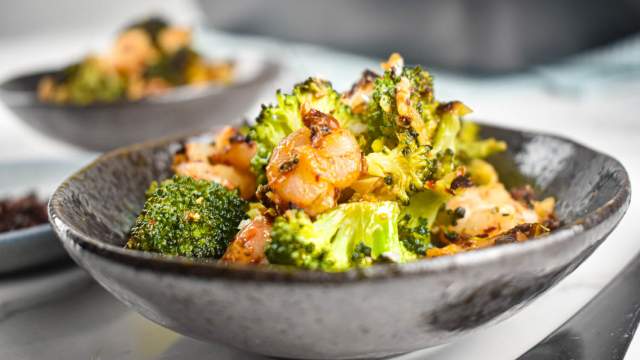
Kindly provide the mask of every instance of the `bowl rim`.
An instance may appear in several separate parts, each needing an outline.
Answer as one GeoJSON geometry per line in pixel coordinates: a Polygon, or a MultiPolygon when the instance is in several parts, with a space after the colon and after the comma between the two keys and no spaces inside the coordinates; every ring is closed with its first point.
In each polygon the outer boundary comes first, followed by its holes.
{"type": "Polygon", "coordinates": [[[365,268],[352,269],[345,272],[328,272],[307,270],[275,265],[264,266],[233,264],[226,264],[214,259],[197,259],[180,256],[173,256],[124,248],[107,243],[86,234],[65,222],[58,209],[65,206],[62,203],[63,194],[72,182],[82,178],[84,174],[99,164],[129,153],[144,149],[168,147],[172,144],[200,135],[205,135],[211,132],[199,132],[189,136],[177,136],[154,140],[119,148],[102,155],[66,179],[53,193],[48,204],[49,220],[62,242],[68,242],[101,257],[143,270],[156,271],[200,278],[223,278],[227,280],[253,280],[278,282],[327,283],[337,283],[379,280],[416,275],[423,276],[453,269],[480,266],[505,258],[534,253],[550,247],[558,246],[599,225],[612,217],[617,218],[609,230],[613,229],[622,218],[628,207],[631,195],[631,187],[628,173],[624,167],[617,159],[564,137],[536,131],[517,130],[499,126],[490,125],[480,122],[481,127],[533,136],[546,136],[572,145],[604,158],[611,162],[616,172],[620,172],[622,184],[611,198],[598,208],[573,223],[563,225],[539,241],[530,241],[514,244],[508,244],[475,250],[448,256],[421,259],[403,264],[378,264],[365,268]]]}
{"type": "Polygon", "coordinates": [[[42,235],[53,231],[52,227],[49,222],[44,223],[28,227],[4,232],[0,232],[0,245],[10,244],[16,241],[23,241],[23,239],[29,238],[35,236],[42,236],[42,235]]]}
{"type": "MultiPolygon", "coordinates": [[[[28,158],[21,160],[10,160],[0,161],[0,170],[5,171],[28,171],[33,172],[34,168],[61,167],[72,168],[81,164],[85,164],[91,159],[92,161],[94,157],[84,156],[73,156],[66,159],[58,158],[46,158],[42,159],[34,158],[28,158]]],[[[23,241],[24,239],[42,235],[53,231],[51,224],[48,221],[43,223],[23,228],[0,232],[0,245],[12,244],[16,241],[23,241]]],[[[1,198],[6,197],[10,198],[23,196],[31,191],[8,191],[0,187],[1,198]]],[[[47,194],[47,196],[41,198],[42,202],[47,201],[47,205],[51,194],[47,194]]],[[[32,188],[38,185],[26,184],[26,188],[32,188]]]]}
{"type": "MultiPolygon", "coordinates": [[[[226,84],[220,84],[209,82],[201,86],[185,85],[175,86],[165,93],[144,97],[138,100],[119,100],[110,103],[100,102],[91,103],[86,105],[72,104],[61,104],[44,102],[38,99],[37,90],[14,90],[5,88],[10,83],[33,77],[39,78],[59,72],[63,67],[42,67],[35,70],[22,72],[5,78],[0,81],[0,92],[12,97],[19,96],[24,103],[41,108],[50,109],[106,109],[134,107],[148,105],[171,104],[201,98],[235,89],[241,89],[256,83],[274,78],[282,68],[282,63],[275,58],[264,54],[255,57],[259,67],[251,76],[226,84]]],[[[239,57],[227,59],[237,64],[245,61],[249,61],[247,57],[237,56],[239,57]]]]}

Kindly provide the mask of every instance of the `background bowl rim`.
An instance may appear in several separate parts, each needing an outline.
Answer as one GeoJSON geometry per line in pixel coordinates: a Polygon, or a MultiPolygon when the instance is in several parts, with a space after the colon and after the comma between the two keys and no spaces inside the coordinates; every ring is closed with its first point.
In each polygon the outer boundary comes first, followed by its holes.
{"type": "MultiPolygon", "coordinates": [[[[9,171],[14,171],[18,168],[25,169],[29,169],[39,167],[57,166],[73,167],[82,163],[86,163],[90,160],[94,160],[94,157],[84,156],[73,156],[70,158],[27,158],[20,160],[0,160],[0,170],[9,171]]],[[[23,228],[0,232],[0,245],[8,244],[28,237],[39,236],[53,231],[51,224],[48,221],[43,223],[23,228]]],[[[0,198],[18,198],[26,195],[31,191],[23,192],[25,191],[15,193],[4,191],[0,191],[3,195],[0,198]]],[[[40,198],[41,194],[37,197],[44,203],[50,199],[50,195],[47,195],[46,198],[40,198]]]]}
{"type": "MultiPolygon", "coordinates": [[[[251,76],[223,85],[210,82],[202,86],[182,85],[173,87],[166,93],[148,96],[135,101],[125,100],[120,100],[110,103],[98,102],[85,105],[73,104],[59,104],[40,101],[37,96],[37,90],[15,90],[6,88],[8,84],[21,81],[33,77],[39,78],[59,72],[64,67],[48,67],[44,66],[30,71],[24,71],[12,76],[6,77],[0,81],[0,92],[10,96],[20,96],[32,106],[51,109],[108,109],[134,107],[148,105],[172,104],[222,93],[231,90],[244,88],[262,80],[268,80],[282,69],[282,62],[271,56],[260,53],[256,60],[259,64],[260,68],[251,76]]],[[[246,56],[240,56],[228,59],[235,62],[248,61],[246,56]]]]}
{"type": "Polygon", "coordinates": [[[128,249],[110,244],[86,234],[64,221],[64,217],[57,211],[63,206],[62,201],[63,195],[72,182],[76,181],[97,165],[126,154],[144,149],[168,147],[172,144],[200,135],[205,135],[211,132],[198,132],[188,136],[173,136],[122,147],[103,154],[67,178],[51,195],[48,205],[49,220],[62,242],[68,242],[101,257],[142,270],[156,271],[200,278],[216,278],[279,282],[336,283],[368,281],[419,275],[424,276],[454,269],[481,266],[488,263],[497,262],[501,259],[540,252],[547,248],[558,246],[618,215],[610,230],[614,228],[624,215],[629,205],[631,194],[631,187],[628,173],[622,164],[613,157],[561,136],[536,131],[518,130],[506,127],[490,125],[480,122],[480,127],[532,136],[543,136],[567,143],[607,159],[616,171],[621,173],[621,186],[616,190],[615,194],[599,207],[573,223],[565,224],[542,239],[514,244],[508,244],[471,251],[448,256],[421,259],[403,264],[379,264],[366,268],[333,273],[320,271],[314,271],[274,265],[265,266],[226,264],[214,259],[197,259],[180,256],[171,256],[155,253],[128,249]]]}
{"type": "Polygon", "coordinates": [[[22,239],[34,236],[39,236],[53,231],[51,224],[47,222],[25,228],[17,229],[4,232],[0,232],[0,245],[8,244],[17,241],[22,241],[22,239]]]}

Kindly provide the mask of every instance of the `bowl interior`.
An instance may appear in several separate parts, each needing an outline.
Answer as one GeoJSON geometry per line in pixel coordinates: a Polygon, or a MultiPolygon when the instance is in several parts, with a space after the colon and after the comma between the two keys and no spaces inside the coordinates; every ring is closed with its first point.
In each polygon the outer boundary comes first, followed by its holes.
{"type": "MultiPolygon", "coordinates": [[[[508,144],[508,151],[488,159],[495,165],[503,180],[508,187],[529,183],[536,187],[540,196],[554,196],[557,200],[557,215],[565,229],[577,225],[589,227],[603,221],[609,212],[625,206],[629,199],[629,182],[625,169],[614,159],[568,140],[555,136],[510,130],[491,126],[482,126],[483,136],[505,140],[508,144]]],[[[180,146],[180,139],[176,139],[124,148],[107,154],[65,182],[57,192],[52,203],[52,210],[61,221],[84,239],[105,246],[106,250],[137,256],[170,260],[175,258],[123,249],[130,228],[143,205],[145,191],[152,181],[164,179],[172,175],[171,167],[172,155],[180,146]]],[[[524,247],[531,242],[520,244],[508,245],[499,247],[524,247]]],[[[196,262],[182,257],[181,262],[196,262]]],[[[471,252],[455,256],[468,256],[471,252]]]]}

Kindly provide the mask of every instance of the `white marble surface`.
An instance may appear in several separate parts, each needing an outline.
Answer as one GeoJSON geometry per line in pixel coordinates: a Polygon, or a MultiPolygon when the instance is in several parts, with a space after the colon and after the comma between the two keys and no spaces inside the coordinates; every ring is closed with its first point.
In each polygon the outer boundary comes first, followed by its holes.
{"type": "MultiPolygon", "coordinates": [[[[436,89],[439,99],[461,99],[475,111],[474,117],[499,124],[562,134],[617,157],[629,170],[633,188],[638,189],[640,175],[640,120],[635,110],[640,102],[640,79],[607,83],[606,87],[567,93],[555,90],[543,76],[532,75],[498,80],[465,79],[436,72],[436,89]]],[[[454,344],[446,345],[430,352],[429,358],[446,359],[485,358],[490,359],[513,359],[524,352],[561,324],[590,299],[640,250],[640,222],[635,221],[640,214],[640,206],[634,197],[628,213],[615,232],[588,260],[566,279],[515,316],[485,331],[470,335],[454,344]]],[[[122,309],[124,315],[106,324],[82,323],[82,334],[71,331],[54,334],[41,333],[42,341],[37,344],[23,339],[18,341],[5,330],[0,330],[0,353],[31,358],[39,351],[65,351],[55,341],[77,343],[98,359],[136,358],[135,352],[119,353],[109,346],[113,341],[99,342],[99,338],[122,326],[136,326],[147,329],[150,335],[157,334],[157,341],[166,341],[165,351],[175,351],[195,343],[149,323],[137,315],[122,309]]],[[[357,76],[360,69],[366,65],[375,66],[375,62],[367,59],[329,52],[312,47],[300,46],[282,48],[277,44],[267,44],[249,39],[238,39],[217,35],[201,36],[201,41],[205,46],[213,41],[229,45],[217,51],[231,51],[232,46],[259,47],[288,62],[288,71],[280,82],[284,88],[293,81],[308,75],[321,74],[333,79],[336,87],[343,88],[357,76]]],[[[35,67],[60,63],[95,46],[95,41],[104,41],[104,36],[85,31],[81,34],[48,34],[44,36],[0,39],[0,78],[35,67]]],[[[37,134],[27,127],[0,105],[0,160],[70,157],[80,154],[79,150],[37,134]]],[[[55,317],[53,312],[65,305],[54,302],[43,308],[6,314],[5,325],[28,327],[25,322],[37,320],[33,312],[55,317]]],[[[244,358],[250,356],[213,345],[197,344],[200,354],[215,354],[212,358],[244,358]]],[[[20,292],[19,282],[11,282],[9,287],[6,281],[0,283],[0,302],[20,292]]],[[[634,340],[625,359],[640,359],[640,341],[634,340]]],[[[155,349],[143,358],[168,358],[166,354],[179,354],[155,349]]],[[[103,292],[93,289],[87,296],[105,301],[103,292]]],[[[419,352],[400,357],[404,359],[424,358],[428,354],[419,352]]],[[[84,317],[69,323],[78,326],[84,317]]],[[[68,275],[69,279],[76,281],[76,275],[68,275]]],[[[272,94],[265,94],[263,99],[270,99],[272,94]]],[[[255,115],[256,107],[248,114],[255,115]]],[[[126,346],[137,346],[125,341],[126,346]]]]}

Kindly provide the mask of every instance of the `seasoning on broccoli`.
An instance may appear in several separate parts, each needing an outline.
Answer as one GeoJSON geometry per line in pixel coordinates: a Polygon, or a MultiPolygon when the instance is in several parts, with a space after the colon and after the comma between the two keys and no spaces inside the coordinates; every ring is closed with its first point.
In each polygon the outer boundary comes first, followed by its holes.
{"type": "Polygon", "coordinates": [[[228,245],[238,230],[239,223],[244,219],[248,204],[234,191],[229,190],[216,183],[183,176],[176,176],[160,183],[153,182],[146,194],[147,198],[142,211],[132,228],[126,248],[157,252],[164,254],[203,258],[218,258],[223,255],[228,245]]]}

